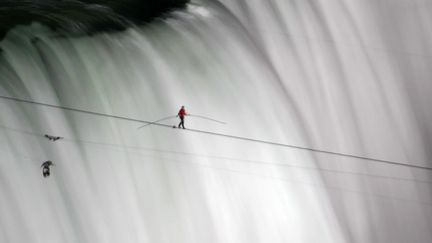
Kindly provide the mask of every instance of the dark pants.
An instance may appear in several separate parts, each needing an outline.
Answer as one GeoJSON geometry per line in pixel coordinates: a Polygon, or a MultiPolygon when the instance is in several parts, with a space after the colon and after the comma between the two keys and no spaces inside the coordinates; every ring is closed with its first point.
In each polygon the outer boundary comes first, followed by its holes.
{"type": "Polygon", "coordinates": [[[178,127],[179,129],[181,125],[183,129],[185,129],[184,124],[184,117],[180,117],[182,116],[178,117],[180,118],[180,124],[179,122],[178,127]]]}

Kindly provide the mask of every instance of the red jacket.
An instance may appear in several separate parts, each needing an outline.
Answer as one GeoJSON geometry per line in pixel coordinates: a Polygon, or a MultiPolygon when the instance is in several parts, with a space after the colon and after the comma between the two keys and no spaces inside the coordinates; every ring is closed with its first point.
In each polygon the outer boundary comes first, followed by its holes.
{"type": "Polygon", "coordinates": [[[184,108],[181,108],[178,113],[178,116],[182,118],[186,115],[187,115],[187,114],[184,108]]]}

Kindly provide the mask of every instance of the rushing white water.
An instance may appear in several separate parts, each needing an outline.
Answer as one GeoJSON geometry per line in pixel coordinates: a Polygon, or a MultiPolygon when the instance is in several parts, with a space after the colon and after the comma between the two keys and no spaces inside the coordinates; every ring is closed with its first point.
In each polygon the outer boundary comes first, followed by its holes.
{"type": "MultiPolygon", "coordinates": [[[[194,117],[186,117],[186,127],[218,133],[375,159],[371,160],[317,152],[151,125],[138,129],[143,123],[0,99],[0,216],[0,242],[198,242],[323,242],[430,242],[432,238],[432,171],[415,167],[431,167],[432,113],[429,107],[432,101],[431,62],[432,47],[430,27],[432,6],[424,1],[340,1],[268,0],[264,1],[225,0],[192,4],[187,10],[173,13],[172,17],[142,28],[132,28],[123,33],[77,38],[60,38],[36,23],[29,27],[16,27],[0,44],[0,95],[119,116],[150,121],[176,114],[182,104],[189,113],[225,121],[226,125],[194,117]],[[42,178],[40,164],[48,159],[56,163],[49,178],[42,178]],[[48,141],[42,134],[49,134],[65,137],[55,142],[48,141]]],[[[169,125],[178,124],[177,119],[160,122],[169,125]]]]}

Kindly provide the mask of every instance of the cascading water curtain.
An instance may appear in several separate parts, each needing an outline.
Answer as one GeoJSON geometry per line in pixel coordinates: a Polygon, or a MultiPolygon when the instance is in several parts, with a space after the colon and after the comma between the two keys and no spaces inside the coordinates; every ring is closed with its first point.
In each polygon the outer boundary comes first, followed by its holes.
{"type": "Polygon", "coordinates": [[[183,10],[177,10],[147,25],[129,27],[123,31],[81,36],[61,35],[40,23],[18,26],[10,30],[0,44],[0,242],[48,242],[150,242],[197,242],[263,242],[351,243],[356,242],[430,242],[432,238],[432,186],[431,139],[432,113],[429,107],[432,95],[431,36],[428,30],[432,8],[425,1],[320,1],[274,0],[260,1],[223,0],[219,1],[193,1],[183,10]],[[180,121],[176,116],[181,106],[186,108],[185,129],[174,129],[180,121]],[[41,164],[52,160],[49,177],[43,177],[41,164]]]}

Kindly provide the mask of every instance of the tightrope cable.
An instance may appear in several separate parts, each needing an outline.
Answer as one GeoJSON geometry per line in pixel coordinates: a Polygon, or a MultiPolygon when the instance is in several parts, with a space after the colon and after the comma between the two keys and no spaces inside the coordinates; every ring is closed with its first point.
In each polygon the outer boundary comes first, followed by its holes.
{"type": "Polygon", "coordinates": [[[143,125],[137,128],[140,129],[149,125],[155,124],[161,121],[167,120],[170,119],[177,117],[175,116],[168,116],[170,117],[165,117],[149,123],[143,125]]]}
{"type": "MultiPolygon", "coordinates": [[[[353,158],[357,159],[373,161],[375,162],[407,167],[432,171],[432,167],[423,166],[381,159],[378,159],[370,157],[355,155],[338,152],[329,151],[306,147],[275,142],[251,138],[220,133],[201,130],[193,129],[179,129],[183,131],[199,133],[229,138],[233,139],[246,141],[276,146],[296,149],[309,151],[313,152],[333,155],[337,156],[353,158]]],[[[99,116],[112,118],[136,122],[151,124],[167,128],[172,128],[172,126],[155,122],[121,116],[113,115],[97,112],[62,106],[49,104],[40,102],[11,97],[0,95],[1,99],[11,100],[13,101],[43,106],[60,109],[71,111],[84,113],[99,116]]]]}

